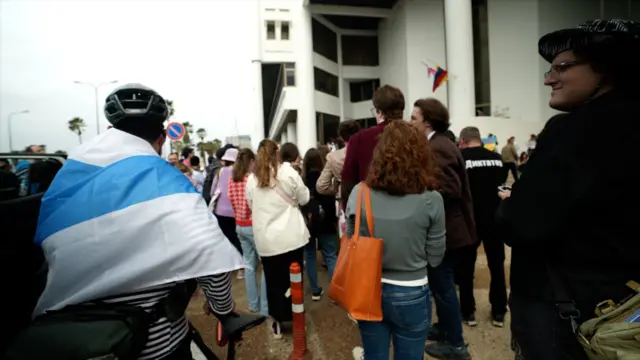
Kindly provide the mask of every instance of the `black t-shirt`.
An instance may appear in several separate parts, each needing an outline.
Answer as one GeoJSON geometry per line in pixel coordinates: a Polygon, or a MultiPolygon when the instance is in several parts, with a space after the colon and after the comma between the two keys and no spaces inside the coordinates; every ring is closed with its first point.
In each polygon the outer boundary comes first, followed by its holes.
{"type": "Polygon", "coordinates": [[[474,210],[474,214],[479,237],[484,241],[483,237],[494,235],[495,221],[495,214],[500,202],[498,195],[498,187],[503,184],[504,179],[503,162],[500,155],[496,153],[479,146],[460,150],[464,159],[469,179],[470,189],[472,194],[474,210]]]}

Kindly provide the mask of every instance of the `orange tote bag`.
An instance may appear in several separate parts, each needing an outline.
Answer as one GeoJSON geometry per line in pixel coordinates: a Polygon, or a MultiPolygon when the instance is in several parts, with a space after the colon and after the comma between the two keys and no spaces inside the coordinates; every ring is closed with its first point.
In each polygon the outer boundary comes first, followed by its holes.
{"type": "Polygon", "coordinates": [[[374,237],[374,222],[371,210],[370,189],[367,185],[361,184],[358,189],[356,218],[353,236],[349,240],[345,234],[341,240],[341,246],[329,291],[329,295],[338,305],[344,309],[356,320],[371,321],[382,321],[382,270],[383,240],[374,237]],[[369,232],[369,237],[359,235],[360,228],[363,199],[366,221],[369,232]]]}

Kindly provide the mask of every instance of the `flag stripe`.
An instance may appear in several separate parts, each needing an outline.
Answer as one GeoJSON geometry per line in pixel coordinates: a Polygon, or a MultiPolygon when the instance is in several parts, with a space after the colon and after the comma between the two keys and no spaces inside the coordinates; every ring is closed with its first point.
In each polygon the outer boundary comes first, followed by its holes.
{"type": "Polygon", "coordinates": [[[197,193],[166,196],[132,206],[65,229],[49,237],[42,245],[50,267],[47,286],[38,302],[36,313],[109,296],[132,293],[164,284],[227,272],[243,267],[243,261],[239,253],[223,235],[214,216],[209,212],[201,195],[197,193]]]}
{"type": "Polygon", "coordinates": [[[83,222],[141,203],[165,196],[182,193],[198,193],[192,183],[174,167],[158,156],[139,155],[130,157],[103,168],[77,161],[70,161],[70,166],[65,165],[56,177],[51,189],[43,200],[35,242],[39,245],[53,234],[83,222]]]}

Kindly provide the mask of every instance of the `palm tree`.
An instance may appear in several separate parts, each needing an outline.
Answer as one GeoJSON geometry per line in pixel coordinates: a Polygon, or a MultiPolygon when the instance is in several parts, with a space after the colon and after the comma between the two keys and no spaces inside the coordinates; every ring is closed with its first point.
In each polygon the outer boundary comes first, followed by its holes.
{"type": "Polygon", "coordinates": [[[213,142],[212,142],[215,148],[215,151],[218,151],[216,150],[222,147],[222,141],[218,139],[214,139],[213,142]]]}
{"type": "Polygon", "coordinates": [[[201,151],[203,151],[209,156],[213,156],[217,150],[221,147],[221,141],[217,139],[214,139],[216,140],[203,142],[199,144],[201,149],[201,151]]]}
{"type": "Polygon", "coordinates": [[[202,142],[203,141],[207,134],[206,130],[203,128],[199,128],[196,132],[196,133],[202,142]]]}
{"type": "Polygon", "coordinates": [[[192,144],[191,135],[194,132],[193,127],[189,122],[183,122],[182,124],[185,129],[185,133],[182,139],[182,143],[183,142],[185,146],[191,146],[192,144]]]}
{"type": "Polygon", "coordinates": [[[83,130],[86,126],[83,119],[78,117],[75,117],[68,121],[68,129],[73,132],[77,134],[79,139],[79,143],[82,144],[82,138],[81,136],[83,132],[83,130]]]}
{"type": "Polygon", "coordinates": [[[167,106],[169,110],[168,120],[169,119],[170,119],[174,116],[175,112],[175,110],[173,100],[166,100],[167,106]]]}
{"type": "Polygon", "coordinates": [[[200,153],[203,164],[207,164],[206,162],[205,151],[203,146],[204,142],[204,138],[206,137],[207,133],[205,129],[203,128],[199,128],[196,132],[197,136],[200,138],[200,142],[197,145],[197,147],[200,151],[200,153]]]}

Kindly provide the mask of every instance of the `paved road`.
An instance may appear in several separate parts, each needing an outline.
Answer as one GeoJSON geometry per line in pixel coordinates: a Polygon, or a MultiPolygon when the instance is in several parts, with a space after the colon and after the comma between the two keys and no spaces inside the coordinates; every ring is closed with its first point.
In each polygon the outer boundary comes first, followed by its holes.
{"type": "MultiPolygon", "coordinates": [[[[347,318],[343,310],[333,304],[327,296],[317,302],[311,301],[310,291],[307,287],[305,304],[307,323],[307,341],[314,360],[352,360],[351,349],[360,344],[359,332],[356,325],[347,318]]],[[[475,294],[476,292],[478,326],[473,328],[464,327],[465,337],[474,360],[513,360],[513,354],[509,348],[509,315],[504,329],[496,328],[491,325],[488,297],[489,276],[485,258],[482,253],[478,258],[476,269],[475,294]]],[[[283,360],[288,358],[292,348],[292,337],[285,332],[283,340],[274,340],[271,335],[269,326],[264,325],[248,332],[238,350],[237,359],[252,360],[283,360]]],[[[196,295],[188,311],[191,320],[202,334],[206,342],[221,356],[225,353],[215,345],[214,319],[204,316],[202,310],[203,297],[196,295]]],[[[244,295],[244,280],[234,280],[233,291],[238,311],[244,311],[247,307],[244,295]]],[[[327,271],[321,270],[319,276],[324,288],[328,289],[327,271]]],[[[507,260],[507,270],[510,257],[508,253],[507,260]]]]}

